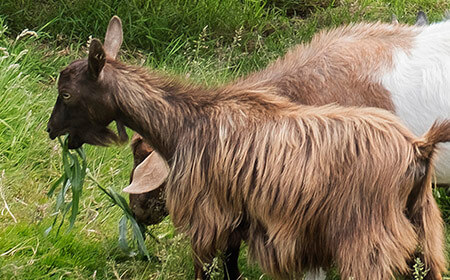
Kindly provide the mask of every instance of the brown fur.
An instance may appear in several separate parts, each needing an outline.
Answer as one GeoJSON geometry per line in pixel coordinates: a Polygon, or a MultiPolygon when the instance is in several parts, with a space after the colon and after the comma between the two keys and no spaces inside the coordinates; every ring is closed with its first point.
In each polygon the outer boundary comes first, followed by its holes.
{"type": "MultiPolygon", "coordinates": [[[[442,221],[438,212],[428,210],[436,205],[431,195],[431,159],[434,141],[446,140],[432,135],[445,135],[450,124],[446,122],[431,129],[424,141],[418,140],[405,129],[393,115],[378,109],[345,108],[333,106],[318,107],[296,106],[279,94],[284,88],[268,85],[263,78],[238,83],[212,90],[189,85],[107,59],[100,73],[91,73],[102,63],[101,56],[90,56],[89,61],[76,61],[60,73],[59,92],[70,91],[79,101],[65,102],[63,108],[55,107],[55,111],[70,111],[83,105],[88,112],[102,112],[95,116],[85,114],[78,123],[91,125],[80,129],[95,132],[91,127],[117,120],[138,132],[168,161],[171,171],[167,184],[167,205],[175,225],[191,238],[193,250],[200,261],[208,262],[217,250],[224,250],[235,229],[245,224],[250,253],[267,272],[277,277],[291,277],[306,269],[337,264],[343,278],[368,279],[389,279],[393,273],[408,273],[407,264],[418,244],[424,248],[425,259],[430,267],[430,279],[440,279],[440,272],[445,270],[442,245],[442,221]],[[409,215],[418,216],[419,236],[404,211],[409,206],[409,215]],[[426,206],[420,206],[408,197],[416,189],[421,190],[416,201],[425,201],[426,206]],[[437,226],[433,231],[429,230],[431,224],[437,226]],[[416,214],[421,211],[427,220],[416,214]]],[[[54,137],[60,131],[69,130],[72,143],[79,145],[86,141],[74,126],[53,129],[60,123],[69,123],[52,115],[49,125],[50,136],[54,137]]],[[[93,41],[92,52],[98,51],[98,41],[93,41]]],[[[100,140],[104,131],[99,130],[96,136],[100,140]]]]}
{"type": "MultiPolygon", "coordinates": [[[[105,85],[112,96],[121,121],[144,136],[168,161],[171,167],[167,190],[167,205],[175,226],[191,237],[193,249],[200,260],[206,261],[215,255],[217,249],[225,249],[229,234],[245,219],[249,226],[248,239],[250,255],[257,260],[265,271],[277,277],[286,277],[301,273],[305,268],[327,267],[336,262],[343,278],[354,277],[358,279],[389,279],[394,272],[407,273],[407,264],[418,244],[414,228],[403,212],[416,177],[416,170],[423,170],[421,161],[429,146],[428,142],[415,144],[415,138],[387,112],[375,109],[294,106],[282,98],[271,94],[275,88],[243,88],[239,91],[230,91],[226,87],[213,92],[188,87],[113,61],[108,61],[103,70],[105,85]]],[[[421,188],[432,190],[428,180],[421,188]]],[[[432,130],[430,135],[440,135],[432,130]]],[[[424,137],[430,140],[441,138],[424,137]]]]}
{"type": "MultiPolygon", "coordinates": [[[[343,105],[373,106],[395,111],[389,94],[377,80],[377,75],[387,68],[391,67],[392,53],[393,48],[409,49],[414,33],[411,28],[403,25],[396,27],[385,24],[359,24],[354,26],[341,28],[328,32],[323,32],[313,38],[312,42],[306,45],[300,45],[290,51],[263,71],[254,73],[230,86],[236,88],[249,85],[278,87],[277,93],[288,97],[296,103],[314,105],[322,105],[334,102],[343,105]]],[[[428,210],[435,213],[438,205],[431,201],[429,206],[419,202],[421,209],[416,211],[421,213],[428,210]]],[[[415,202],[417,197],[413,196],[408,200],[415,202]]],[[[153,212],[150,210],[141,209],[142,212],[153,212]]],[[[417,221],[418,225],[424,222],[417,221]]]]}
{"type": "Polygon", "coordinates": [[[392,68],[392,57],[393,49],[398,48],[408,50],[416,31],[412,27],[404,25],[395,26],[388,24],[375,23],[375,24],[360,23],[352,26],[341,27],[334,30],[321,32],[313,38],[309,44],[300,44],[262,71],[254,73],[237,83],[237,88],[244,84],[256,84],[260,86],[274,86],[280,89],[279,93],[298,103],[312,105],[323,105],[335,102],[341,105],[377,107],[395,111],[389,92],[380,84],[379,77],[383,72],[392,68]]]}

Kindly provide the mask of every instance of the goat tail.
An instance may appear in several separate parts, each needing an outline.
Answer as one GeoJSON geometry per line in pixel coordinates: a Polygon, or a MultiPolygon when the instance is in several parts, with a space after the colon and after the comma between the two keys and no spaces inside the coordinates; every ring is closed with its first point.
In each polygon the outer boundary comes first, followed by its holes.
{"type": "Polygon", "coordinates": [[[443,121],[435,121],[429,130],[420,138],[414,142],[416,149],[418,158],[431,160],[435,150],[436,144],[443,142],[450,142],[450,120],[445,120],[443,121]]]}
{"type": "Polygon", "coordinates": [[[433,196],[432,188],[433,166],[433,157],[438,143],[450,141],[450,119],[443,121],[436,121],[424,135],[413,143],[416,151],[416,165],[421,176],[417,176],[412,190],[408,197],[407,203],[408,217],[418,231],[419,245],[418,251],[429,270],[426,279],[442,279],[441,273],[446,271],[444,232],[443,222],[439,208],[433,196]]]}

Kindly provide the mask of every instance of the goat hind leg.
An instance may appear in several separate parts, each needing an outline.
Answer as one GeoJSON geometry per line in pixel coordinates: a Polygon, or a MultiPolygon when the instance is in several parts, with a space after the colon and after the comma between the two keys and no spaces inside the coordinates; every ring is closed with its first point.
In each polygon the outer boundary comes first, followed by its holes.
{"type": "Polygon", "coordinates": [[[426,201],[424,201],[421,211],[417,211],[417,216],[413,217],[413,221],[416,221],[416,225],[419,229],[419,241],[421,245],[423,253],[423,257],[426,267],[429,271],[425,278],[427,280],[441,280],[442,278],[441,272],[445,271],[446,267],[445,262],[445,256],[444,254],[445,250],[443,223],[438,206],[430,190],[426,195],[426,201]]]}

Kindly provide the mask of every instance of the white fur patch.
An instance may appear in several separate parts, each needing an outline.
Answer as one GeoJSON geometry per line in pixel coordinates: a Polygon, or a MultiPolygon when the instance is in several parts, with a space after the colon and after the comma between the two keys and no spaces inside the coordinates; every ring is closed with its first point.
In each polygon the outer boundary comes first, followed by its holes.
{"type": "Polygon", "coordinates": [[[326,278],[326,273],[322,268],[318,268],[320,269],[316,271],[309,271],[305,274],[304,279],[305,280],[325,280],[326,278]]]}
{"type": "MultiPolygon", "coordinates": [[[[441,120],[450,118],[450,20],[422,27],[417,27],[419,33],[416,37],[410,50],[395,50],[393,58],[393,69],[384,74],[381,79],[383,85],[392,95],[397,114],[414,133],[419,136],[427,131],[435,120],[441,120]]],[[[450,183],[450,143],[440,144],[436,164],[436,175],[438,183],[450,183]]]]}

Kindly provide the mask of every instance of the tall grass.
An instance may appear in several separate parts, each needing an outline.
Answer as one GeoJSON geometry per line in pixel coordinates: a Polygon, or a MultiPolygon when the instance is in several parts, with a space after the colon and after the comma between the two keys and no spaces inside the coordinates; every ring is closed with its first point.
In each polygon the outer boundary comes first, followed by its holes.
{"type": "Polygon", "coordinates": [[[176,0],[170,1],[158,0],[148,1],[142,0],[120,1],[113,0],[93,1],[86,0],[72,1],[56,0],[38,1],[27,0],[23,1],[1,1],[0,6],[0,14],[6,17],[9,25],[15,33],[25,28],[41,28],[53,36],[57,34],[64,43],[74,41],[83,42],[91,35],[98,37],[103,36],[105,26],[112,15],[116,14],[122,18],[125,32],[125,43],[135,47],[151,51],[159,59],[167,55],[163,52],[174,42],[182,43],[188,39],[196,37],[206,25],[214,31],[214,37],[231,38],[235,30],[244,25],[247,30],[266,28],[262,23],[278,15],[274,11],[266,7],[265,1],[245,0],[206,0],[186,1],[176,0]]]}
{"type": "Polygon", "coordinates": [[[243,29],[243,43],[239,48],[243,51],[252,52],[256,46],[258,35],[270,40],[279,49],[276,43],[281,37],[288,37],[298,32],[304,34],[294,37],[303,40],[311,35],[317,26],[322,27],[342,24],[346,22],[365,20],[389,20],[394,12],[402,22],[412,22],[418,10],[421,9],[428,13],[431,20],[441,19],[442,11],[450,7],[447,0],[400,0],[394,1],[376,0],[307,0],[303,1],[291,0],[170,0],[134,0],[128,1],[106,0],[97,1],[85,0],[47,0],[43,1],[23,0],[16,1],[6,0],[0,2],[0,16],[4,17],[12,32],[17,33],[26,28],[45,32],[51,40],[63,44],[70,42],[84,43],[89,36],[100,37],[104,36],[104,29],[112,15],[116,14],[122,18],[124,27],[125,43],[130,49],[141,49],[151,53],[158,61],[163,60],[173,51],[183,46],[186,41],[194,39],[208,26],[210,43],[214,44],[218,41],[223,40],[230,43],[236,30],[243,29]],[[314,25],[304,26],[305,21],[314,25]],[[296,27],[292,29],[292,23],[297,23],[296,27]]]}
{"type": "MultiPolygon", "coordinates": [[[[75,58],[85,57],[85,43],[89,36],[102,38],[111,15],[118,14],[124,22],[125,48],[120,58],[131,63],[160,69],[211,85],[218,84],[263,67],[296,43],[308,41],[317,30],[355,21],[368,20],[388,21],[394,12],[402,22],[413,23],[418,9],[425,10],[431,20],[439,20],[450,4],[443,0],[386,1],[382,0],[338,1],[267,1],[249,0],[145,1],[141,0],[125,1],[50,0],[42,1],[20,0],[2,0],[0,6],[0,279],[193,279],[193,273],[188,242],[174,231],[169,218],[148,229],[156,239],[149,238],[145,241],[151,255],[148,261],[122,253],[117,242],[119,233],[117,224],[122,214],[97,187],[96,182],[119,192],[127,183],[132,161],[128,146],[104,148],[85,146],[91,179],[86,179],[77,220],[72,231],[58,236],[52,232],[46,238],[43,233],[52,223],[53,202],[46,195],[50,187],[61,174],[60,147],[56,141],[49,141],[45,128],[56,94],[55,84],[59,70],[75,58]],[[37,32],[20,35],[26,27],[37,32]]],[[[247,279],[268,279],[254,266],[247,264],[245,247],[241,253],[240,264],[247,279]]],[[[440,195],[444,213],[449,213],[447,194],[440,195]]],[[[211,273],[214,279],[221,279],[222,272],[219,264],[211,273]]]]}

